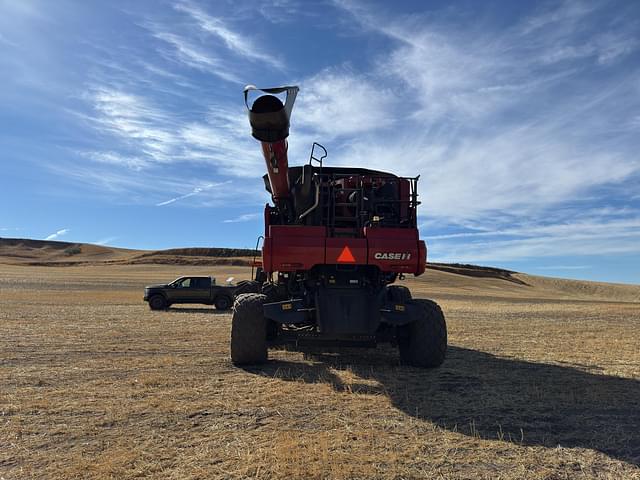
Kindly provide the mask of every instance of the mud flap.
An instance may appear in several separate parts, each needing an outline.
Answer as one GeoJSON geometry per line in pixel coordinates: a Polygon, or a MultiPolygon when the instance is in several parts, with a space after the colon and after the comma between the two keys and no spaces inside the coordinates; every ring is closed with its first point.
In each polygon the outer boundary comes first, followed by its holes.
{"type": "Polygon", "coordinates": [[[336,335],[370,335],[375,333],[380,323],[379,302],[379,295],[371,294],[360,288],[320,288],[316,294],[317,318],[320,333],[336,335]]]}

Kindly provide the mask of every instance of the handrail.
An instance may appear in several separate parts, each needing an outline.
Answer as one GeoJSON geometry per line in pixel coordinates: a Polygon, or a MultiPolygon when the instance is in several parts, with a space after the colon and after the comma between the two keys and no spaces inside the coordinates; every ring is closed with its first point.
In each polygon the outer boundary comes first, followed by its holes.
{"type": "Polygon", "coordinates": [[[320,186],[318,181],[317,180],[317,176],[314,176],[315,181],[314,181],[316,189],[315,200],[314,204],[308,209],[299,216],[298,219],[301,220],[314,210],[316,209],[319,204],[320,196],[320,186]]]}

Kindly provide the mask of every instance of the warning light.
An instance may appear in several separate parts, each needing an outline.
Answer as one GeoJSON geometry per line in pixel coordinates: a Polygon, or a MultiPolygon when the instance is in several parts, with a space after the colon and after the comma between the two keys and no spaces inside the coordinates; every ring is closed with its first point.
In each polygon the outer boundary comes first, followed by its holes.
{"type": "Polygon", "coordinates": [[[340,254],[337,259],[338,262],[343,263],[354,263],[356,262],[355,258],[352,253],[348,246],[345,246],[340,254]]]}

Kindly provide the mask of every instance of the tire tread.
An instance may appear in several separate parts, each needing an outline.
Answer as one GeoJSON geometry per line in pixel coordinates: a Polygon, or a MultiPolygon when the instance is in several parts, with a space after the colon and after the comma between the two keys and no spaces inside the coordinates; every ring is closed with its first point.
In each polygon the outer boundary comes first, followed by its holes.
{"type": "Polygon", "coordinates": [[[401,360],[403,364],[426,368],[439,367],[445,359],[447,347],[447,329],[444,315],[440,307],[436,302],[425,299],[412,299],[411,303],[418,306],[422,312],[420,319],[404,327],[408,330],[406,338],[399,345],[401,360]]]}
{"type": "Polygon", "coordinates": [[[237,295],[233,307],[230,352],[232,363],[236,365],[245,365],[265,363],[267,360],[266,320],[263,315],[262,307],[266,300],[266,295],[253,293],[237,295]]]}

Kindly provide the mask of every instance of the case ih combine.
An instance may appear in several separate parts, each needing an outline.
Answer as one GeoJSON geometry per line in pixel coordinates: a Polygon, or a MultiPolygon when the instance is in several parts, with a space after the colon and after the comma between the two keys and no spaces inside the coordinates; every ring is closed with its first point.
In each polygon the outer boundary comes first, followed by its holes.
{"type": "Polygon", "coordinates": [[[322,163],[328,152],[321,145],[314,143],[307,165],[289,167],[287,153],[290,118],[298,87],[263,89],[247,86],[244,92],[253,137],[260,141],[267,168],[265,187],[272,197],[273,205],[266,204],[264,215],[265,231],[262,252],[262,269],[255,285],[259,293],[239,294],[234,305],[231,340],[231,356],[233,363],[239,365],[264,363],[267,359],[268,347],[289,343],[371,347],[381,342],[391,342],[399,347],[401,361],[405,364],[422,367],[438,367],[445,358],[447,339],[445,319],[439,306],[430,300],[412,299],[408,288],[393,283],[407,274],[420,275],[426,270],[426,245],[419,237],[416,221],[418,201],[417,178],[399,177],[390,173],[360,168],[327,167],[322,163]],[[249,94],[259,96],[249,105],[249,94]],[[287,96],[284,104],[276,95],[287,96]]]}

